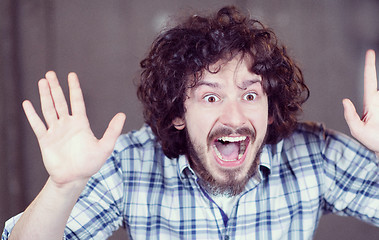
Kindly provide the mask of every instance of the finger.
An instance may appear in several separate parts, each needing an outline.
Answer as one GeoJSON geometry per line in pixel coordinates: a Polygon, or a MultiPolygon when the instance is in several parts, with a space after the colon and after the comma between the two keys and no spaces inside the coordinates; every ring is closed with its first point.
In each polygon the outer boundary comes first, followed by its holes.
{"type": "Polygon", "coordinates": [[[355,137],[358,135],[359,131],[364,125],[356,111],[356,110],[352,102],[348,99],[344,99],[343,101],[344,111],[344,116],[350,130],[351,134],[355,137]]]}
{"type": "MultiPolygon", "coordinates": [[[[365,64],[364,73],[364,107],[368,106],[373,98],[372,98],[377,92],[377,79],[375,63],[375,52],[372,50],[368,50],[366,54],[365,64]]],[[[364,113],[366,113],[366,107],[364,113]]]]}
{"type": "Polygon", "coordinates": [[[58,79],[54,71],[48,71],[45,76],[49,83],[51,93],[56,111],[58,115],[58,117],[62,117],[68,115],[68,106],[62,89],[59,83],[58,79]]]}
{"type": "Polygon", "coordinates": [[[82,90],[81,91],[79,80],[76,74],[74,73],[69,73],[68,78],[69,85],[70,97],[71,106],[72,114],[75,115],[79,114],[82,115],[86,115],[86,111],[84,101],[82,90]]]}
{"type": "Polygon", "coordinates": [[[46,79],[42,79],[38,82],[41,105],[42,112],[46,122],[49,128],[53,123],[53,122],[57,120],[57,113],[54,106],[54,102],[51,95],[50,88],[48,81],[46,79]]]}
{"type": "Polygon", "coordinates": [[[119,136],[120,135],[126,118],[125,114],[121,113],[117,113],[110,122],[101,140],[100,139],[100,143],[104,148],[105,149],[113,149],[116,141],[119,136]]]}
{"type": "Polygon", "coordinates": [[[39,139],[43,136],[47,129],[46,128],[43,122],[38,115],[35,110],[31,102],[27,100],[25,101],[24,101],[22,105],[26,116],[30,125],[31,125],[32,129],[34,132],[37,138],[38,139],[39,139]]]}

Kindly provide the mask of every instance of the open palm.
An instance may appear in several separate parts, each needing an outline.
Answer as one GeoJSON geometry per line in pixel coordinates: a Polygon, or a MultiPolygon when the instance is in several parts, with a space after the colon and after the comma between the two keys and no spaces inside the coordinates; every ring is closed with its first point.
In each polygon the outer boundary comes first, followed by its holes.
{"type": "Polygon", "coordinates": [[[83,97],[78,78],[75,73],[70,73],[68,77],[71,107],[71,115],[69,112],[68,105],[55,73],[51,71],[46,74],[46,78],[39,80],[39,88],[42,111],[47,127],[38,115],[30,101],[24,101],[23,105],[25,113],[32,128],[38,140],[41,150],[44,164],[52,180],[57,184],[65,184],[77,181],[86,180],[100,169],[113,150],[116,139],[120,135],[125,119],[125,115],[121,113],[117,114],[111,121],[106,131],[101,139],[97,139],[92,132],[87,117],[83,97]]]}
{"type": "Polygon", "coordinates": [[[377,77],[375,63],[375,53],[372,49],[366,52],[366,57],[364,73],[364,113],[361,119],[357,113],[354,106],[349,99],[344,99],[343,103],[345,111],[345,118],[349,126],[351,132],[353,136],[368,148],[376,153],[379,158],[379,93],[377,87],[377,77]]]}

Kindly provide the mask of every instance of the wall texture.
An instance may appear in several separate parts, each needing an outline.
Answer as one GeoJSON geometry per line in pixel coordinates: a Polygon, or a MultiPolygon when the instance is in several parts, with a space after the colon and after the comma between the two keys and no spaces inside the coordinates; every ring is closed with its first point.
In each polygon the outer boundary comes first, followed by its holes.
{"type": "MultiPolygon", "coordinates": [[[[4,224],[5,220],[23,210],[32,200],[40,190],[47,178],[42,162],[37,141],[23,114],[21,107],[22,99],[30,99],[39,111],[39,103],[37,82],[47,70],[55,70],[65,87],[67,72],[74,71],[78,73],[85,96],[89,120],[96,135],[100,136],[113,115],[120,111],[127,113],[127,121],[124,131],[139,128],[143,123],[140,105],[136,99],[134,82],[138,77],[139,63],[153,39],[162,28],[171,24],[175,16],[198,10],[204,11],[215,10],[226,4],[234,4],[249,12],[273,28],[303,69],[306,80],[311,90],[311,97],[305,105],[303,120],[313,120],[323,122],[329,127],[349,134],[343,117],[341,100],[345,97],[351,98],[357,105],[361,107],[364,53],[367,48],[374,48],[379,53],[379,3],[375,0],[358,1],[354,0],[319,1],[241,0],[228,1],[212,0],[205,1],[199,0],[182,1],[168,0],[145,1],[141,0],[108,0],[69,0],[65,1],[51,0],[1,0],[0,5],[0,179],[0,222],[4,224]]],[[[379,234],[378,229],[353,219],[331,216],[327,216],[322,219],[315,239],[372,239],[379,234]]],[[[118,231],[112,239],[119,239],[126,234],[118,231]]]]}

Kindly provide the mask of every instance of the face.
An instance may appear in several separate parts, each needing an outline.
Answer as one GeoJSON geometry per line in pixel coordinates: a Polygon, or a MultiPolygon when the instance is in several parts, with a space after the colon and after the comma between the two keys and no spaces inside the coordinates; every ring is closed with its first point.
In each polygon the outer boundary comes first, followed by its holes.
{"type": "Polygon", "coordinates": [[[187,98],[184,103],[186,111],[183,119],[174,119],[174,125],[178,126],[177,129],[187,131],[189,150],[189,159],[191,166],[200,178],[205,187],[214,194],[236,195],[242,192],[248,180],[256,173],[259,154],[267,132],[267,127],[270,122],[268,115],[268,101],[267,96],[262,87],[262,78],[248,70],[251,65],[251,59],[238,56],[228,62],[219,62],[212,66],[209,70],[221,69],[216,73],[204,72],[201,80],[193,87],[187,89],[187,98]]]}

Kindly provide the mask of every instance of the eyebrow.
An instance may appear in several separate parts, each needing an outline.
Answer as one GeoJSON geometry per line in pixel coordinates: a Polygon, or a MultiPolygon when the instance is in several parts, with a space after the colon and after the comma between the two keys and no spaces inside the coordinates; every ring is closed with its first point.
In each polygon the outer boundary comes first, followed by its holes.
{"type": "Polygon", "coordinates": [[[245,80],[239,85],[236,86],[242,90],[246,90],[248,87],[257,83],[261,83],[262,82],[261,78],[254,78],[256,79],[245,80]]]}
{"type": "MultiPolygon", "coordinates": [[[[242,84],[237,86],[239,89],[246,90],[248,87],[257,83],[261,83],[262,81],[260,77],[252,79],[242,81],[242,84]]],[[[202,86],[207,86],[213,88],[220,88],[220,84],[216,82],[209,82],[201,80],[195,86],[194,85],[192,89],[196,90],[198,88],[202,86]]]]}
{"type": "Polygon", "coordinates": [[[199,80],[198,84],[197,82],[195,86],[193,86],[193,89],[196,89],[202,86],[207,86],[213,88],[220,88],[220,84],[216,82],[209,82],[201,80],[200,82],[199,80]]]}

